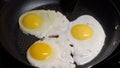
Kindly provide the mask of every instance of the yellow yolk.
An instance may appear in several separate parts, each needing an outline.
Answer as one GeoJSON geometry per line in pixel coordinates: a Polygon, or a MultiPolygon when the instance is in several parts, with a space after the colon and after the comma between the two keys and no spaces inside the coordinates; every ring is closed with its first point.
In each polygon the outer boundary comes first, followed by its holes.
{"type": "Polygon", "coordinates": [[[52,50],[49,44],[44,43],[40,42],[41,43],[36,43],[31,46],[29,50],[30,55],[35,59],[38,60],[44,60],[48,58],[52,53],[52,50]]]}
{"type": "Polygon", "coordinates": [[[93,32],[92,28],[87,25],[83,24],[78,24],[74,26],[73,26],[71,30],[71,33],[74,38],[78,40],[86,40],[92,37],[93,36],[93,32]]]}
{"type": "Polygon", "coordinates": [[[43,22],[41,18],[39,18],[41,17],[35,14],[31,13],[32,14],[28,14],[23,17],[22,23],[25,28],[31,29],[35,29],[41,26],[43,22]]]}

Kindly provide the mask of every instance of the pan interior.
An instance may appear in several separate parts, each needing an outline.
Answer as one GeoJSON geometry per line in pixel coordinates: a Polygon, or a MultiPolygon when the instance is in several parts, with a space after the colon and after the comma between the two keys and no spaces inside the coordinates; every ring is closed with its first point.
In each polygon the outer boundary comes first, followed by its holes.
{"type": "MultiPolygon", "coordinates": [[[[23,13],[28,11],[31,10],[38,10],[43,9],[47,10],[49,9],[59,11],[66,15],[69,20],[73,20],[77,18],[78,16],[82,15],[87,14],[91,15],[97,19],[103,27],[105,31],[107,37],[106,38],[105,44],[101,52],[94,60],[87,64],[82,66],[77,66],[77,68],[82,67],[87,67],[91,65],[97,64],[98,63],[104,59],[116,48],[112,43],[114,42],[115,38],[115,31],[114,27],[116,26],[117,19],[116,15],[117,15],[115,11],[112,9],[114,9],[112,5],[109,3],[97,1],[93,0],[94,1],[89,2],[89,0],[87,1],[81,0],[81,3],[80,1],[78,7],[77,5],[73,12],[69,9],[64,8],[61,2],[62,1],[56,0],[26,0],[22,0],[18,1],[15,1],[15,4],[11,3],[7,3],[9,4],[4,8],[5,10],[1,16],[2,24],[4,21],[4,24],[0,25],[5,27],[1,27],[3,33],[3,38],[5,38],[5,40],[10,40],[5,42],[11,43],[3,46],[6,48],[8,48],[8,53],[11,49],[11,55],[15,56],[14,57],[27,64],[29,64],[26,58],[26,52],[29,46],[33,43],[39,39],[33,36],[24,34],[20,29],[18,23],[19,16],[23,13]],[[104,5],[99,5],[102,4],[104,5]],[[8,6],[11,5],[10,7],[8,6]]],[[[64,5],[66,5],[65,3],[64,5]]]]}

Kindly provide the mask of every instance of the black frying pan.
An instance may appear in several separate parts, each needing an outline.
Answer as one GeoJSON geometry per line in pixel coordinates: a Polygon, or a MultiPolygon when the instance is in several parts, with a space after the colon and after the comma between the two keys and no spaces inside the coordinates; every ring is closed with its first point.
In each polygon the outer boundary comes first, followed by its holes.
{"type": "Polygon", "coordinates": [[[120,42],[119,37],[120,37],[119,33],[120,15],[119,15],[120,13],[114,3],[110,0],[104,0],[106,1],[98,0],[75,0],[72,2],[73,1],[55,0],[11,0],[13,1],[9,1],[0,12],[0,38],[4,48],[14,57],[18,60],[29,66],[30,66],[26,58],[26,53],[27,49],[29,46],[31,44],[37,40],[39,40],[35,37],[30,35],[25,35],[20,29],[18,23],[19,16],[23,13],[30,10],[43,9],[47,10],[48,9],[59,11],[61,12],[71,21],[75,19],[79,16],[82,15],[87,14],[91,15],[98,20],[103,27],[105,31],[107,38],[106,36],[105,44],[102,50],[98,56],[95,59],[88,63],[82,66],[77,66],[77,68],[81,68],[79,67],[85,68],[89,66],[97,64],[102,61],[112,53],[116,48],[119,42],[120,42]]]}

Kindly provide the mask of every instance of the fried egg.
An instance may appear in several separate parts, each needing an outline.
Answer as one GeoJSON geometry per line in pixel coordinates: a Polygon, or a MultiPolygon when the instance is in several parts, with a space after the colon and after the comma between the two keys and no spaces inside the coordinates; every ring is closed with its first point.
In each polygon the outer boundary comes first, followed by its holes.
{"type": "Polygon", "coordinates": [[[54,22],[57,16],[55,11],[53,10],[31,10],[33,11],[29,11],[24,13],[20,16],[19,21],[20,28],[24,33],[33,35],[39,38],[43,37],[44,33],[49,29],[50,29],[52,24],[54,23],[56,22],[54,22]]]}
{"type": "Polygon", "coordinates": [[[75,20],[70,23],[68,33],[68,43],[73,45],[73,58],[77,64],[78,65],[83,65],[93,60],[100,52],[104,44],[105,38],[106,36],[104,31],[100,23],[93,17],[89,15],[83,15],[79,17],[75,20]]]}
{"type": "Polygon", "coordinates": [[[75,68],[75,64],[73,64],[74,61],[70,54],[71,54],[71,50],[69,49],[72,49],[67,46],[66,47],[64,42],[62,43],[52,40],[47,40],[47,39],[43,41],[37,41],[31,45],[30,46],[27,51],[27,55],[26,53],[27,58],[31,65],[32,65],[39,68],[75,68]]]}

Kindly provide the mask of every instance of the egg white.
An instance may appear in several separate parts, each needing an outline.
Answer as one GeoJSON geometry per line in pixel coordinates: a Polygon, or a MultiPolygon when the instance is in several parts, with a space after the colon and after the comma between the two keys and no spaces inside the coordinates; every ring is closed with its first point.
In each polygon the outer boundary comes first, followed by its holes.
{"type": "Polygon", "coordinates": [[[104,45],[105,38],[106,36],[104,31],[102,27],[98,21],[93,17],[89,15],[83,15],[79,17],[75,20],[71,22],[69,26],[68,37],[69,38],[68,41],[69,44],[73,44],[73,58],[77,64],[78,65],[83,65],[91,61],[99,54],[101,50],[104,45]],[[72,37],[71,32],[71,28],[77,24],[85,24],[89,26],[93,29],[93,37],[87,40],[76,40],[76,39],[72,37]]]}
{"type": "Polygon", "coordinates": [[[65,34],[68,29],[68,26],[70,22],[69,21],[61,12],[56,12],[56,17],[53,24],[52,23],[51,28],[47,29],[49,30],[45,32],[44,35],[47,39],[48,38],[51,36],[58,35],[60,37],[65,34]]]}
{"type": "Polygon", "coordinates": [[[36,60],[30,56],[29,51],[29,50],[28,48],[27,54],[27,58],[31,65],[32,65],[39,68],[75,68],[75,65],[73,64],[74,60],[72,58],[70,54],[71,52],[70,48],[67,46],[65,46],[65,43],[58,42],[54,40],[47,40],[47,39],[43,41],[37,41],[34,43],[40,42],[44,42],[50,44],[51,49],[52,47],[53,53],[52,54],[48,59],[41,61],[36,60]]]}

